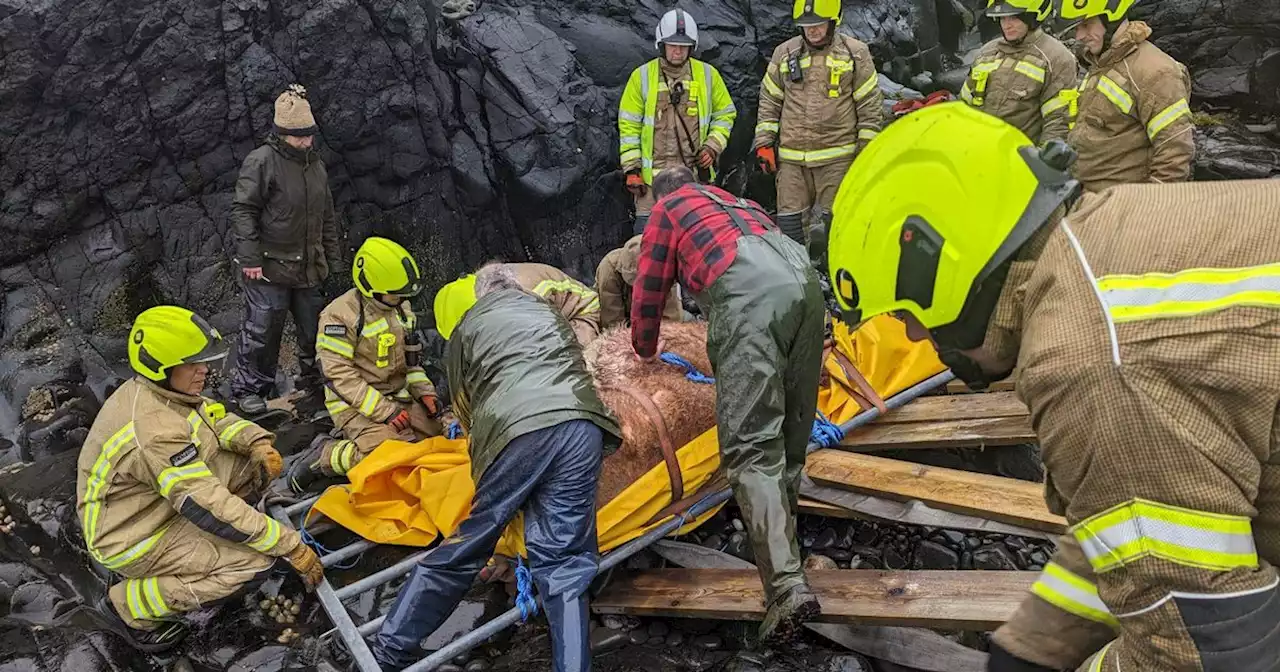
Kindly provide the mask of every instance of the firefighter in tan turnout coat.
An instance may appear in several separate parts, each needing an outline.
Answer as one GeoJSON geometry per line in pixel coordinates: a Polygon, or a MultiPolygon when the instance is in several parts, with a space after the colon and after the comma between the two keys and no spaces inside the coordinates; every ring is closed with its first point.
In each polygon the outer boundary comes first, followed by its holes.
{"type": "Polygon", "coordinates": [[[315,439],[308,454],[291,465],[287,481],[295,492],[304,492],[332,477],[344,475],[386,440],[414,441],[442,434],[440,402],[420,360],[421,344],[415,331],[416,316],[408,300],[420,292],[422,284],[418,267],[406,249],[386,238],[370,237],[358,249],[353,266],[354,287],[329,304],[321,314],[316,346],[324,381],[327,410],[341,439],[323,435],[315,439]]]}
{"type": "Polygon", "coordinates": [[[321,562],[292,529],[255,510],[251,503],[281,471],[281,458],[272,445],[274,435],[201,396],[210,362],[226,357],[227,346],[216,330],[189,310],[164,305],[140,313],[128,338],[130,363],[137,375],[109,396],[92,427],[78,459],[77,509],[86,545],[94,561],[121,578],[94,610],[104,626],[144,651],[159,651],[175,645],[187,631],[180,614],[220,602],[265,577],[277,558],[284,557],[312,588],[322,577],[321,562]]]}
{"type": "Polygon", "coordinates": [[[835,292],[849,324],[886,311],[902,315],[910,333],[932,338],[943,360],[960,377],[978,387],[1018,369],[1016,390],[1027,405],[1044,454],[1047,507],[1068,520],[1069,532],[1018,611],[995,633],[989,670],[997,672],[1078,671],[1253,672],[1273,670],[1280,655],[1280,597],[1274,565],[1280,557],[1280,227],[1259,225],[1280,212],[1280,182],[1273,180],[1204,183],[1123,185],[1084,196],[1065,171],[1071,153],[1056,142],[1040,151],[1010,127],[957,103],[919,110],[893,125],[852,168],[837,206],[829,254],[835,292]]]}
{"type": "Polygon", "coordinates": [[[811,257],[818,248],[825,248],[825,231],[830,219],[830,209],[843,176],[856,155],[877,135],[885,121],[877,71],[868,46],[853,37],[835,32],[842,18],[840,0],[794,0],[793,17],[802,33],[776,47],[762,81],[753,147],[763,171],[777,173],[777,227],[802,246],[811,240],[811,257]]]}

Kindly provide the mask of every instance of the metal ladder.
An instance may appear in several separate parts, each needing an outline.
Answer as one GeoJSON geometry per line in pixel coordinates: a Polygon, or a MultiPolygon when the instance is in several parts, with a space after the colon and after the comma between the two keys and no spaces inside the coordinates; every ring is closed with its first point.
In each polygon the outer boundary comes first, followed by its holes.
{"type": "MultiPolygon", "coordinates": [[[[425,550],[411,555],[391,566],[339,588],[334,588],[326,577],[316,588],[315,593],[334,627],[324,635],[335,634],[339,636],[361,672],[382,672],[365,640],[377,632],[386,617],[382,616],[358,625],[341,602],[390,582],[410,572],[417,563],[433,551],[425,550]]],[[[681,514],[673,516],[649,532],[618,547],[602,557],[597,574],[607,572],[638,552],[730,499],[732,490],[725,488],[707,495],[681,514]]],[[[414,663],[404,672],[424,672],[432,670],[473,649],[500,632],[522,620],[520,607],[513,607],[499,616],[414,663]]],[[[897,408],[953,380],[955,375],[947,369],[885,400],[886,409],[897,408]]],[[[320,497],[316,496],[285,507],[274,505],[269,508],[270,515],[278,521],[296,529],[302,527],[293,520],[300,521],[320,497]]],[[[328,569],[375,546],[371,541],[358,540],[320,557],[322,565],[328,569]]],[[[882,415],[878,409],[871,407],[840,426],[844,433],[869,423],[882,415]]],[[[316,535],[331,528],[318,526],[309,531],[316,535]]],[[[822,447],[812,443],[806,448],[808,453],[822,447]]]]}

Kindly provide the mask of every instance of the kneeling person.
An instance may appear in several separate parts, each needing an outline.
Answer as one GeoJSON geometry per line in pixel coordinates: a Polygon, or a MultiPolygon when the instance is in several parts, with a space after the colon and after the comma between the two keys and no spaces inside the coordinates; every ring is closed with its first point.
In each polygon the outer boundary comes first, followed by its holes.
{"type": "MultiPolygon", "coordinates": [[[[600,328],[602,332],[611,327],[627,324],[629,320],[631,297],[637,273],[637,263],[642,235],[636,235],[627,241],[624,246],[608,252],[597,267],[595,286],[600,306],[600,328]]],[[[662,320],[677,322],[683,320],[683,312],[678,285],[672,285],[662,316],[662,320]]]]}
{"type": "Polygon", "coordinates": [[[210,362],[225,357],[228,349],[219,333],[193,312],[176,306],[159,306],[140,313],[131,330],[128,346],[131,365],[136,374],[109,397],[94,422],[78,458],[77,507],[86,546],[95,561],[124,579],[110,587],[107,600],[97,605],[97,614],[109,629],[144,651],[160,651],[176,644],[186,630],[179,614],[217,603],[264,578],[278,557],[285,557],[311,588],[323,578],[321,563],[295,532],[249,505],[281,471],[282,461],[272,444],[274,435],[201,396],[210,362]]]}
{"type": "Polygon", "coordinates": [[[602,456],[615,450],[622,436],[615,418],[598,398],[570,324],[548,302],[521,289],[511,270],[495,264],[476,272],[474,305],[461,315],[436,312],[440,333],[451,333],[446,360],[455,413],[468,435],[475,490],[470,516],[434,551],[421,560],[397,596],[372,649],[383,670],[402,670],[413,661],[420,642],[438,628],[457,606],[493,552],[504,529],[517,512],[524,511],[526,545],[533,579],[550,621],[554,668],[558,672],[590,670],[587,589],[598,568],[598,553],[594,506],[602,456]]]}
{"type": "Polygon", "coordinates": [[[316,347],[325,383],[326,407],[342,439],[322,435],[313,443],[310,453],[291,465],[288,482],[295,492],[303,492],[327,478],[343,475],[386,440],[414,441],[442,434],[439,418],[442,407],[420,361],[421,344],[414,330],[416,318],[408,300],[421,291],[421,277],[417,266],[405,248],[385,238],[371,237],[358,249],[352,271],[355,286],[327,306],[321,314],[316,347]]]}

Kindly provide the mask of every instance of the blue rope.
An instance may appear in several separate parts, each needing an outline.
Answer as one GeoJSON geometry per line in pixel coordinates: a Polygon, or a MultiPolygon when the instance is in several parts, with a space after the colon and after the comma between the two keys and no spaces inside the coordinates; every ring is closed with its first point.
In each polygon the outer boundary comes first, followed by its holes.
{"type": "Polygon", "coordinates": [[[839,445],[845,437],[845,432],[837,425],[831,422],[819,409],[811,430],[810,441],[826,448],[830,448],[839,445]]]}
{"type": "Polygon", "coordinates": [[[446,432],[447,439],[457,439],[463,437],[463,432],[459,421],[453,419],[447,427],[446,432]]]}
{"type": "Polygon", "coordinates": [[[660,354],[660,360],[665,363],[685,369],[686,374],[686,378],[696,383],[707,384],[715,384],[715,378],[704,375],[693,366],[694,365],[674,352],[664,352],[660,354]]]}
{"type": "Polygon", "coordinates": [[[517,566],[515,572],[517,583],[517,592],[516,601],[521,613],[522,623],[538,613],[538,607],[537,602],[533,595],[533,583],[530,570],[523,562],[522,558],[517,557],[517,566]]]}
{"type": "MultiPolygon", "coordinates": [[[[326,556],[334,551],[327,548],[311,535],[306,529],[306,518],[304,515],[301,528],[299,531],[302,542],[313,549],[318,556],[326,556]]],[[[364,554],[360,553],[341,564],[334,565],[332,569],[344,570],[354,568],[364,554]]]]}

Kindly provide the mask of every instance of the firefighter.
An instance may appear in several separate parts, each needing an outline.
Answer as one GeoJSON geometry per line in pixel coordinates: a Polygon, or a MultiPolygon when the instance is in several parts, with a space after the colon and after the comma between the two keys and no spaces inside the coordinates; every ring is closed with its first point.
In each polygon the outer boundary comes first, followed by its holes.
{"type": "Polygon", "coordinates": [[[816,408],[825,315],[822,291],[804,249],[780,232],[760,206],[711,185],[696,185],[691,171],[676,168],[657,177],[654,186],[658,201],[643,239],[631,310],[632,344],[638,358],[652,362],[659,354],[660,318],[672,283],[678,280],[708,312],[707,350],[714,369],[717,392],[717,425],[722,456],[735,497],[746,523],[765,592],[767,612],[759,631],[761,641],[770,645],[787,639],[800,623],[819,613],[819,603],[807,584],[796,543],[795,520],[799,482],[816,408]]]}
{"type": "Polygon", "coordinates": [[[242,412],[256,417],[267,410],[264,400],[273,390],[284,322],[291,313],[296,330],[300,373],[296,381],[298,388],[317,393],[321,378],[316,366],[314,346],[319,313],[325,303],[319,285],[339,266],[338,237],[326,166],[312,146],[318,129],[303,87],[295,84],[279,95],[275,103],[274,132],[263,145],[246,155],[237,180],[230,218],[235,247],[234,258],[245,294],[245,319],[230,380],[231,397],[242,412]]]}
{"type": "Polygon", "coordinates": [[[473,305],[462,313],[437,314],[437,328],[453,335],[445,358],[456,414],[467,436],[475,494],[470,513],[453,534],[416,565],[387,614],[372,650],[384,672],[401,670],[416,659],[419,644],[447,620],[491,556],[509,520],[522,511],[532,580],[548,616],[555,672],[583,672],[591,670],[587,589],[598,569],[595,499],[602,459],[622,442],[618,421],[599,399],[569,322],[548,303],[522,289],[510,265],[487,265],[476,272],[473,305]]]}
{"type": "Polygon", "coordinates": [[[421,363],[421,343],[410,299],[420,293],[423,283],[416,263],[406,248],[386,238],[370,237],[358,248],[352,268],[354,287],[332,302],[322,311],[316,345],[325,382],[325,406],[341,439],[322,434],[313,443],[308,454],[291,465],[287,479],[292,490],[301,493],[332,478],[342,476],[386,440],[415,441],[443,433],[439,419],[444,409],[421,363]]]}
{"type": "Polygon", "coordinates": [[[87,549],[95,562],[120,577],[93,611],[97,622],[143,651],[154,652],[170,648],[184,636],[187,628],[181,614],[220,603],[265,578],[278,557],[286,559],[312,589],[322,578],[321,562],[294,530],[255,510],[253,505],[283,467],[272,434],[201,396],[211,363],[226,357],[227,347],[220,334],[202,318],[177,306],[159,306],[140,313],[131,328],[128,343],[129,362],[135,374],[108,398],[96,418],[78,458],[77,511],[87,549]]]}
{"type": "MultiPolygon", "coordinates": [[[[488,262],[481,269],[491,266],[502,266],[511,271],[519,285],[528,292],[540,296],[549,302],[569,321],[578,340],[584,347],[600,334],[600,302],[595,291],[553,266],[539,263],[516,263],[488,262]]],[[[434,302],[437,319],[437,329],[443,338],[448,339],[450,330],[440,326],[442,313],[456,317],[471,307],[476,302],[475,287],[476,274],[469,274],[446,285],[437,293],[434,302]]]]}
{"type": "Polygon", "coordinates": [[[915,338],[931,337],[944,362],[974,388],[1017,371],[1016,389],[1027,404],[1044,456],[1048,508],[1068,521],[1068,533],[1015,615],[994,634],[990,670],[998,672],[1154,670],[1180,672],[1271,670],[1280,656],[1280,600],[1274,563],[1280,562],[1280,370],[1276,356],[1280,332],[1280,227],[1258,225],[1280,211],[1280,183],[1273,180],[1119,186],[1070,201],[1081,189],[1067,172],[1071,150],[1055,142],[1038,151],[1024,135],[1000,121],[956,103],[922,110],[894,123],[852,169],[838,198],[829,254],[835,291],[849,325],[883,312],[898,312],[915,338]]]}
{"type": "MultiPolygon", "coordinates": [[[[629,320],[632,289],[635,282],[638,255],[642,236],[637,235],[629,239],[624,246],[607,253],[598,266],[595,278],[595,288],[600,304],[600,331],[616,326],[627,324],[629,320]]],[[[678,286],[673,285],[663,312],[663,319],[669,321],[681,321],[684,314],[678,286]]]]}
{"type": "Polygon", "coordinates": [[[702,175],[708,183],[716,177],[716,161],[726,147],[736,116],[736,108],[718,70],[709,64],[691,57],[699,42],[697,26],[693,18],[683,9],[673,9],[662,17],[655,30],[655,46],[659,56],[632,71],[619,104],[620,160],[627,190],[633,195],[635,206],[634,235],[642,232],[655,199],[649,189],[655,174],[668,167],[685,166],[702,175]]]}
{"type": "Polygon", "coordinates": [[[884,123],[884,111],[875,63],[866,44],[850,36],[835,31],[842,18],[841,0],[795,0],[792,16],[801,33],[776,47],[762,81],[753,147],[762,170],[776,174],[777,224],[784,234],[804,246],[809,239],[811,256],[816,262],[825,246],[825,232],[830,220],[830,208],[844,174],[858,153],[877,135],[884,123]]]}
{"type": "Polygon", "coordinates": [[[979,53],[961,90],[960,97],[972,106],[1000,118],[1022,130],[1033,142],[1042,145],[1050,140],[1066,138],[1070,123],[1069,104],[1078,84],[1078,65],[1075,55],[1059,41],[1041,29],[1041,25],[1052,13],[1052,0],[988,0],[987,16],[999,22],[1003,36],[987,43],[979,53]]]}
{"type": "Polygon", "coordinates": [[[1195,147],[1189,98],[1191,85],[1188,69],[1148,41],[1152,31],[1146,23],[1125,18],[1135,0],[1074,0],[1062,3],[1061,18],[1078,22],[1075,35],[1081,46],[1081,59],[1089,70],[1080,87],[1073,114],[1076,119],[1068,140],[1079,156],[1074,173],[1087,191],[1100,191],[1120,183],[1160,182],[1165,183],[1189,180],[1195,147]]]}

